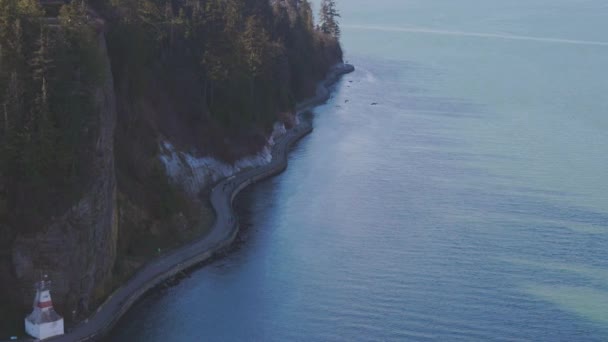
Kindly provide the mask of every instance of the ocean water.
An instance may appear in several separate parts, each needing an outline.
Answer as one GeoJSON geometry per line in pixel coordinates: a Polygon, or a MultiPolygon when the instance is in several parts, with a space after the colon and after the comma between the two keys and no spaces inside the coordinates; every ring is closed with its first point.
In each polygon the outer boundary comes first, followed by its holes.
{"type": "Polygon", "coordinates": [[[608,4],[593,0],[341,0],[343,40],[347,60],[357,66],[357,72],[346,76],[336,87],[333,99],[313,113],[315,131],[293,149],[288,170],[283,175],[259,184],[240,196],[237,203],[244,228],[240,243],[228,255],[193,273],[178,285],[139,302],[121,321],[108,340],[121,341],[608,341],[608,35],[608,4]]]}

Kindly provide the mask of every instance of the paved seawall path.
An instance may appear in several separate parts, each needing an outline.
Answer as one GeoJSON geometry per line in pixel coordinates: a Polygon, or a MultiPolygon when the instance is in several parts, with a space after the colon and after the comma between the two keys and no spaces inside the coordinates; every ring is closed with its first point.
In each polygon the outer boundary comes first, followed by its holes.
{"type": "MultiPolygon", "coordinates": [[[[46,340],[55,342],[96,340],[102,338],[139,298],[162,282],[175,276],[182,271],[203,262],[233,242],[239,230],[232,202],[241,190],[256,182],[282,172],[287,166],[287,153],[293,144],[312,131],[312,124],[302,119],[300,124],[289,130],[276,141],[272,149],[272,162],[263,166],[243,171],[219,182],[212,190],[210,196],[211,203],[216,213],[216,219],[212,228],[208,234],[147,263],[135,273],[133,277],[114,292],[89,318],[77,325],[67,334],[46,340]]],[[[318,84],[315,96],[296,105],[297,115],[327,101],[330,97],[330,88],[342,75],[354,71],[354,67],[347,64],[338,64],[331,69],[325,80],[318,84]]]]}

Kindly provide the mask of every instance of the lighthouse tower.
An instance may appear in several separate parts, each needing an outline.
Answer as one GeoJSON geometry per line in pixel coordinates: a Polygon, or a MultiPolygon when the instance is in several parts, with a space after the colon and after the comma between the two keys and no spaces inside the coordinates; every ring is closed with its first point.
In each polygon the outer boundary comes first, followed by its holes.
{"type": "Polygon", "coordinates": [[[57,314],[53,308],[50,292],[50,281],[42,280],[36,283],[36,293],[33,305],[33,312],[25,318],[25,329],[28,334],[40,340],[54,336],[64,334],[64,321],[62,317],[57,314]]]}

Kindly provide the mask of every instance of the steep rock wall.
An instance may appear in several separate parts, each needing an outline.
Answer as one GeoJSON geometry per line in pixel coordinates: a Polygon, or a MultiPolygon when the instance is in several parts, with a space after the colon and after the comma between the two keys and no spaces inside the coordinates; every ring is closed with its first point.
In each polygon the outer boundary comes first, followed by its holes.
{"type": "Polygon", "coordinates": [[[92,301],[103,297],[116,256],[117,222],[116,197],[116,180],[114,166],[114,132],[116,120],[116,104],[113,79],[104,34],[99,32],[98,38],[105,65],[105,79],[103,84],[96,92],[95,96],[97,109],[95,126],[98,130],[96,133],[95,150],[88,178],[90,182],[87,186],[82,197],[64,213],[51,219],[47,226],[35,233],[18,235],[12,249],[13,271],[19,286],[24,305],[30,305],[33,294],[32,284],[43,274],[48,274],[53,282],[53,297],[55,304],[64,315],[76,309],[78,315],[86,313],[92,301]]]}

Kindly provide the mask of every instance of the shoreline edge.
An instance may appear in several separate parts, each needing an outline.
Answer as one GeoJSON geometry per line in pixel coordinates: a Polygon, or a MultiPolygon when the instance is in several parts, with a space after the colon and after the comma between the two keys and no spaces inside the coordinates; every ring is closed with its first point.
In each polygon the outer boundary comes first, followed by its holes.
{"type": "MultiPolygon", "coordinates": [[[[99,339],[106,335],[125,313],[145,294],[164,281],[207,260],[232,243],[240,231],[232,205],[233,199],[246,187],[261,180],[283,172],[287,166],[287,156],[290,147],[313,130],[312,124],[302,120],[299,124],[289,130],[275,142],[272,148],[272,161],[266,165],[243,171],[220,181],[211,189],[210,200],[216,215],[216,219],[209,233],[144,264],[129,280],[113,292],[88,318],[76,325],[67,334],[47,339],[46,341],[58,342],[69,341],[89,341],[99,339]]],[[[296,104],[296,116],[328,101],[331,94],[330,88],[344,75],[352,72],[356,69],[350,64],[341,63],[332,67],[328,72],[325,79],[318,83],[315,96],[296,104]]],[[[19,341],[35,341],[25,339],[19,341]]]]}

